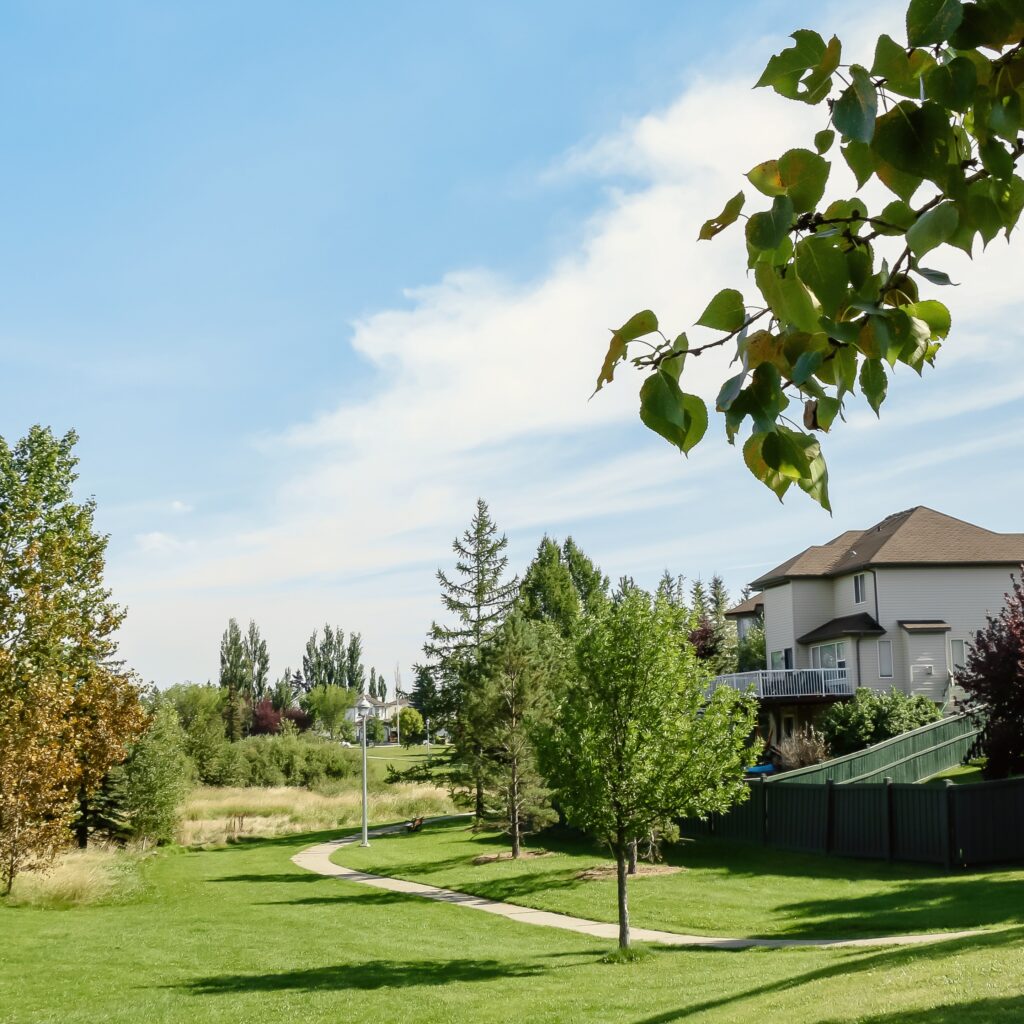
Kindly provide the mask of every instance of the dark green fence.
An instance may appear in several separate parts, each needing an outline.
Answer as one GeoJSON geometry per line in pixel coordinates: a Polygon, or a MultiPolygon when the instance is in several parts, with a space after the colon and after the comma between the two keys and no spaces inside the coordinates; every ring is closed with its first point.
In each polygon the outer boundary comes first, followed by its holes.
{"type": "Polygon", "coordinates": [[[968,753],[981,729],[981,723],[971,715],[961,714],[946,718],[851,754],[829,760],[821,764],[781,774],[769,779],[770,784],[819,784],[830,780],[839,784],[876,782],[881,783],[888,777],[897,783],[915,783],[961,763],[968,753]]]}
{"type": "Polygon", "coordinates": [[[816,785],[755,782],[750,785],[749,799],[723,815],[714,815],[706,821],[688,820],[681,822],[682,834],[762,843],[782,849],[847,856],[929,863],[953,867],[1024,861],[1024,778],[956,787],[952,784],[929,786],[888,782],[840,785],[830,781],[816,785]]]}

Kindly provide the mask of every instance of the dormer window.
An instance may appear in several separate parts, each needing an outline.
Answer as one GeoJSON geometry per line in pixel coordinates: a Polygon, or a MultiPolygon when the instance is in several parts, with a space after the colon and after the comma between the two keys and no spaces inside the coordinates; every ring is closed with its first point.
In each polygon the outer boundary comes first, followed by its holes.
{"type": "Polygon", "coordinates": [[[854,595],[856,604],[860,604],[865,603],[867,599],[866,584],[866,574],[861,573],[854,575],[854,595]]]}

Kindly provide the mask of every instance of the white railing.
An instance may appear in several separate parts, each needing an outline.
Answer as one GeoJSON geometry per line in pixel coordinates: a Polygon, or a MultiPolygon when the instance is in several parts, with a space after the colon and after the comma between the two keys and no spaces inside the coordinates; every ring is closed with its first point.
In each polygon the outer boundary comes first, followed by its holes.
{"type": "Polygon", "coordinates": [[[718,676],[712,684],[712,691],[719,686],[728,686],[741,691],[747,691],[752,685],[754,695],[761,699],[806,697],[810,696],[825,697],[852,696],[854,691],[853,683],[848,678],[845,669],[780,669],[762,670],[718,676]]]}

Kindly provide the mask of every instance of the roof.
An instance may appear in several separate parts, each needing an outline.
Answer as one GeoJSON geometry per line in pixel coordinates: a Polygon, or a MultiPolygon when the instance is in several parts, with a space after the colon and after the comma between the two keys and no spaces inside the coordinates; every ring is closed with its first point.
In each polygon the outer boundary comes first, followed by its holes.
{"type": "Polygon", "coordinates": [[[754,595],[726,611],[723,615],[727,618],[740,618],[761,615],[763,611],[764,604],[762,595],[754,595]]]}
{"type": "Polygon", "coordinates": [[[1021,565],[1024,561],[1024,533],[1006,534],[996,533],[922,506],[918,506],[890,516],[865,531],[847,531],[823,545],[812,546],[761,576],[752,586],[762,589],[794,578],[833,577],[876,566],[923,565],[1021,565]]]}
{"type": "Polygon", "coordinates": [[[886,632],[874,618],[866,613],[858,613],[833,619],[798,638],[797,642],[801,644],[809,644],[851,635],[880,635],[886,632]]]}
{"type": "Polygon", "coordinates": [[[908,633],[926,633],[947,632],[951,630],[951,626],[945,622],[940,620],[899,620],[898,625],[908,633]]]}

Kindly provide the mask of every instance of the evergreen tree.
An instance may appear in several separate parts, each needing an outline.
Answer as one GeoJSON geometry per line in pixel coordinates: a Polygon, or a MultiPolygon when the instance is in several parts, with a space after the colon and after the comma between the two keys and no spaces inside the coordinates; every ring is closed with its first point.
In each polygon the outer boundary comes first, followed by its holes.
{"type": "Polygon", "coordinates": [[[361,633],[351,633],[345,655],[345,673],[346,685],[356,693],[362,693],[366,685],[365,668],[362,661],[362,644],[361,633]]]}
{"type": "Polygon", "coordinates": [[[254,621],[250,620],[248,631],[243,641],[244,654],[248,672],[248,678],[246,687],[248,699],[254,704],[260,702],[268,696],[269,668],[269,660],[266,642],[262,637],[259,629],[254,621]]]}
{"type": "Polygon", "coordinates": [[[450,575],[439,569],[437,573],[443,606],[455,621],[448,627],[433,622],[424,651],[437,664],[448,685],[453,729],[454,757],[472,778],[475,795],[474,807],[478,820],[484,816],[482,745],[463,712],[466,694],[478,685],[485,646],[517,596],[518,579],[505,580],[508,561],[505,551],[508,542],[504,535],[499,536],[486,502],[479,498],[470,526],[453,544],[456,560],[455,574],[450,575]]]}
{"type": "Polygon", "coordinates": [[[271,689],[269,698],[272,706],[276,711],[283,712],[293,707],[296,695],[294,688],[294,678],[289,667],[271,689]]]}
{"type": "Polygon", "coordinates": [[[717,638],[717,651],[715,659],[711,667],[716,674],[724,674],[737,671],[737,634],[735,624],[726,618],[725,614],[733,604],[721,575],[716,574],[711,577],[709,597],[709,613],[717,638]]]}
{"type": "Polygon", "coordinates": [[[558,820],[550,805],[549,793],[538,770],[534,738],[539,724],[547,722],[555,702],[557,668],[549,631],[558,627],[532,621],[515,612],[507,618],[485,653],[480,687],[469,696],[467,712],[474,718],[477,734],[482,738],[485,800],[488,816],[499,821],[510,838],[513,858],[520,857],[522,837],[558,820]]]}
{"type": "Polygon", "coordinates": [[[531,620],[553,622],[564,636],[570,633],[581,612],[581,601],[571,573],[558,544],[546,535],[538,547],[536,555],[528,567],[521,583],[518,605],[524,615],[531,620]]]}
{"type": "Polygon", "coordinates": [[[435,677],[435,672],[429,665],[417,664],[413,666],[414,680],[412,691],[409,698],[410,705],[420,712],[426,722],[434,722],[435,729],[440,723],[443,713],[443,698],[435,677]]]}
{"type": "Polygon", "coordinates": [[[608,598],[609,580],[592,561],[576,544],[570,535],[562,546],[562,555],[571,576],[580,601],[581,610],[588,614],[593,614],[608,598]]]}
{"type": "Polygon", "coordinates": [[[246,661],[242,635],[236,619],[231,618],[221,641],[220,656],[220,684],[225,692],[224,715],[228,740],[235,742],[242,738],[245,721],[245,710],[244,695],[250,677],[246,661]]]}
{"type": "Polygon", "coordinates": [[[707,592],[704,583],[700,578],[694,580],[691,586],[691,611],[698,622],[708,617],[709,611],[709,604],[707,592]]]}

